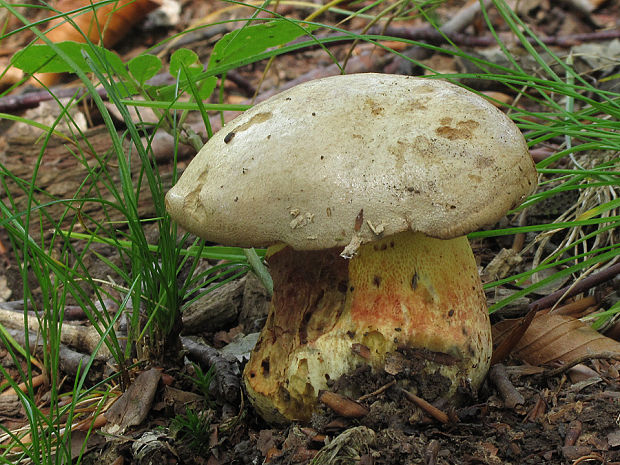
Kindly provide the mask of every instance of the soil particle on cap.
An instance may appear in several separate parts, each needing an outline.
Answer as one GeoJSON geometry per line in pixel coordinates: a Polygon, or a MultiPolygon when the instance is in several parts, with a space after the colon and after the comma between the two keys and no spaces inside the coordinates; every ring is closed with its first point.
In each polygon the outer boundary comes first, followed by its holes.
{"type": "Polygon", "coordinates": [[[371,113],[375,116],[379,116],[383,114],[385,110],[379,103],[372,99],[373,98],[368,97],[365,101],[365,105],[370,109],[371,113]]]}
{"type": "Polygon", "coordinates": [[[474,130],[480,126],[478,122],[473,120],[459,121],[455,124],[452,124],[452,118],[442,118],[440,121],[441,126],[435,129],[436,134],[449,140],[472,139],[474,130]]]}
{"type": "Polygon", "coordinates": [[[238,133],[246,130],[253,125],[262,123],[268,120],[273,116],[271,112],[262,112],[254,115],[246,122],[234,128],[234,133],[238,133]]]}
{"type": "Polygon", "coordinates": [[[293,218],[290,222],[291,229],[295,229],[303,227],[309,224],[314,222],[314,217],[315,215],[309,212],[303,213],[298,209],[291,209],[289,212],[293,218]]]}
{"type": "Polygon", "coordinates": [[[369,219],[368,221],[367,219],[367,223],[372,232],[377,236],[378,236],[382,235],[385,230],[385,223],[381,222],[378,225],[374,226],[369,219]]]}

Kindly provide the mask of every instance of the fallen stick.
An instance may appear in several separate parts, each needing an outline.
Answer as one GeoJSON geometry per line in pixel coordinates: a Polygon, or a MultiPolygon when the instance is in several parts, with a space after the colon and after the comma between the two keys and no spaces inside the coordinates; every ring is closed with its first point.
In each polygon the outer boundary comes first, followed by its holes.
{"type": "MultiPolygon", "coordinates": [[[[90,356],[73,350],[64,344],[60,344],[59,349],[59,367],[62,372],[73,377],[83,374],[90,359],[90,356]]],[[[92,384],[100,379],[101,375],[100,369],[103,364],[103,360],[95,359],[87,376],[87,381],[92,384]]],[[[29,332],[29,343],[30,349],[35,351],[36,355],[42,359],[44,348],[40,338],[35,334],[29,332]]],[[[25,334],[23,329],[7,329],[7,331],[20,345],[25,346],[25,334]]]]}
{"type": "MultiPolygon", "coordinates": [[[[63,321],[85,320],[88,318],[83,307],[76,305],[65,305],[63,313],[63,321]]],[[[24,299],[20,300],[10,301],[0,303],[0,308],[13,311],[17,313],[23,314],[24,308],[24,299]]],[[[104,300],[106,312],[114,312],[118,310],[118,305],[110,299],[104,300]]],[[[102,311],[103,307],[97,301],[95,304],[98,310],[102,311]]],[[[34,312],[29,313],[34,318],[34,312]]]]}
{"type": "MultiPolygon", "coordinates": [[[[81,326],[66,324],[60,325],[60,343],[73,347],[80,351],[87,353],[94,353],[101,339],[99,334],[95,328],[91,326],[81,326]]],[[[0,324],[6,327],[20,330],[24,330],[24,314],[13,311],[0,308],[0,324]]],[[[34,314],[28,318],[28,330],[37,333],[40,331],[40,325],[34,314]]],[[[111,353],[105,344],[102,344],[95,357],[100,360],[111,358],[111,353]]]]}
{"type": "Polygon", "coordinates": [[[401,389],[406,398],[411,402],[428,414],[443,424],[448,424],[450,421],[448,415],[444,412],[418,396],[404,389],[401,389]]]}
{"type": "MultiPolygon", "coordinates": [[[[484,0],[481,2],[474,2],[461,8],[455,15],[438,30],[429,26],[425,26],[407,30],[407,28],[399,28],[392,26],[377,31],[378,34],[411,40],[422,41],[429,43],[433,42],[433,37],[438,41],[446,42],[445,36],[452,36],[459,33],[469,25],[484,5],[485,9],[491,3],[490,0],[484,0]],[[410,35],[399,37],[399,34],[410,34],[410,35]],[[415,35],[420,37],[414,38],[415,35]]],[[[394,59],[391,65],[386,68],[386,72],[401,74],[412,74],[411,63],[403,57],[399,56],[398,58],[394,59]]],[[[418,45],[411,47],[402,54],[406,56],[413,62],[418,62],[428,57],[432,54],[432,50],[418,45]]]]}
{"type": "Polygon", "coordinates": [[[529,306],[529,310],[539,310],[545,308],[551,307],[562,300],[583,292],[597,285],[610,280],[620,273],[620,262],[619,262],[584,279],[574,285],[568,285],[548,295],[533,302],[529,306]]]}
{"type": "Polygon", "coordinates": [[[232,404],[237,404],[239,400],[239,395],[241,391],[240,378],[240,371],[238,363],[236,359],[226,357],[218,350],[209,346],[197,343],[187,337],[182,337],[181,340],[183,346],[188,353],[189,358],[200,362],[204,365],[211,367],[215,366],[215,377],[211,389],[215,390],[218,398],[223,398],[228,402],[232,404]]]}
{"type": "MultiPolygon", "coordinates": [[[[599,304],[598,300],[596,296],[587,296],[577,300],[569,303],[562,306],[557,307],[549,312],[555,314],[573,316],[579,318],[582,314],[584,312],[590,308],[598,305],[599,304]]],[[[546,309],[541,310],[545,311],[546,309]]]]}
{"type": "Polygon", "coordinates": [[[382,386],[378,389],[370,393],[364,395],[358,398],[357,401],[358,403],[380,394],[381,394],[387,390],[392,386],[396,384],[396,380],[395,379],[382,386]]]}
{"type": "MultiPolygon", "coordinates": [[[[31,380],[31,385],[33,389],[43,384],[46,380],[46,374],[38,374],[40,375],[33,376],[31,380]]],[[[16,391],[13,387],[9,387],[4,391],[0,394],[0,397],[5,397],[11,395],[17,395],[16,391]]],[[[24,393],[27,389],[27,386],[25,382],[17,384],[17,388],[24,393]]]]}
{"type": "MultiPolygon", "coordinates": [[[[386,28],[375,26],[368,31],[368,34],[383,35],[391,37],[415,41],[423,41],[433,45],[443,45],[451,42],[460,45],[474,47],[487,47],[497,43],[495,36],[488,35],[476,37],[469,34],[462,33],[457,30],[452,31],[446,30],[443,34],[433,28],[428,27],[410,28],[390,26],[386,28]]],[[[620,37],[620,30],[614,29],[612,30],[600,31],[589,33],[572,34],[563,36],[550,36],[538,38],[544,45],[556,46],[566,48],[585,42],[612,40],[620,37]]],[[[500,34],[500,38],[505,42],[509,42],[512,36],[500,34]]],[[[527,38],[528,42],[532,44],[538,44],[533,38],[527,38]]]]}
{"type": "Polygon", "coordinates": [[[509,379],[504,365],[500,364],[493,365],[489,372],[489,378],[497,388],[501,396],[504,401],[504,405],[513,410],[516,406],[525,404],[525,400],[509,379]]]}
{"type": "Polygon", "coordinates": [[[580,364],[584,362],[596,359],[608,359],[613,360],[620,361],[620,352],[603,352],[596,354],[589,354],[582,356],[563,365],[557,368],[544,371],[541,375],[545,378],[549,378],[563,373],[576,365],[580,364]]]}
{"type": "Polygon", "coordinates": [[[329,408],[338,415],[347,418],[361,418],[367,415],[369,411],[367,408],[356,402],[339,394],[328,391],[320,391],[319,393],[318,400],[329,408]]]}

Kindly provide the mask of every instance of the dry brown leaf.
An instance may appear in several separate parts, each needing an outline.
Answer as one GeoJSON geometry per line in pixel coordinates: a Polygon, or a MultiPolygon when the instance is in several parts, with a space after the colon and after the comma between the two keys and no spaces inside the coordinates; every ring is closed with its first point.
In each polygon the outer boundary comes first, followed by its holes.
{"type": "MultiPolygon", "coordinates": [[[[514,349],[513,353],[516,357],[533,365],[543,365],[555,361],[566,363],[585,357],[594,357],[603,353],[620,353],[620,343],[597,332],[589,326],[574,318],[565,315],[549,314],[538,314],[533,320],[530,326],[514,349]]],[[[519,323],[519,320],[505,320],[494,325],[493,330],[494,344],[498,344],[511,333],[513,326],[519,323]]]]}
{"type": "MultiPolygon", "coordinates": [[[[114,45],[138,22],[161,4],[161,0],[120,0],[96,8],[96,17],[92,10],[72,17],[78,29],[68,22],[63,18],[52,20],[49,25],[50,31],[45,34],[52,42],[60,42],[69,40],[79,42],[84,42],[84,34],[94,43],[99,43],[103,36],[103,46],[108,48],[114,45]]],[[[89,0],[58,0],[54,7],[59,11],[65,13],[94,4],[89,0]]]]}
{"type": "Polygon", "coordinates": [[[494,347],[491,360],[491,366],[492,366],[502,361],[509,356],[522,338],[536,315],[536,310],[532,309],[523,317],[516,320],[506,320],[513,322],[500,340],[494,336],[494,347]]]}
{"type": "MultiPolygon", "coordinates": [[[[63,18],[58,18],[50,21],[46,34],[47,38],[56,43],[66,41],[85,42],[85,35],[92,43],[99,44],[103,38],[102,45],[107,48],[112,47],[128,33],[132,27],[144,18],[147,14],[161,5],[161,0],[118,0],[95,9],[71,16],[75,26],[63,18]]],[[[96,3],[90,0],[58,0],[54,5],[55,9],[63,13],[67,13],[96,3]]],[[[56,82],[59,75],[54,73],[47,73],[38,76],[38,79],[48,86],[56,82]]]]}
{"type": "Polygon", "coordinates": [[[23,71],[17,68],[11,67],[8,60],[0,60],[0,69],[5,70],[0,76],[0,91],[4,91],[13,85],[19,82],[23,77],[23,71]]]}
{"type": "Polygon", "coordinates": [[[122,434],[128,427],[139,425],[144,421],[151,410],[152,405],[162,372],[156,368],[152,368],[139,374],[129,387],[107,411],[104,416],[107,420],[105,431],[110,434],[122,434]]]}

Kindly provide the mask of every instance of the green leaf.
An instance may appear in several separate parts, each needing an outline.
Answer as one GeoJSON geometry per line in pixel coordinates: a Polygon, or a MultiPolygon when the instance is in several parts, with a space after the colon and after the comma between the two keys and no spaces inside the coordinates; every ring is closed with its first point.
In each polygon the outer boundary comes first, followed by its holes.
{"type": "Polygon", "coordinates": [[[125,98],[140,93],[137,87],[133,81],[124,79],[126,80],[122,80],[116,88],[116,90],[122,98],[125,98]]]}
{"type": "Polygon", "coordinates": [[[205,100],[211,95],[215,88],[217,83],[217,79],[214,75],[201,81],[198,86],[198,95],[201,100],[205,100]]]}
{"type": "MultiPolygon", "coordinates": [[[[58,73],[63,72],[74,72],[73,67],[57,54],[57,53],[50,45],[44,44],[36,44],[19,51],[12,57],[12,64],[18,68],[22,69],[25,73],[32,74],[39,72],[43,73],[50,72],[58,73]]],[[[55,45],[80,67],[82,71],[86,72],[90,71],[83,58],[81,44],[73,42],[62,42],[55,45]]]]}
{"type": "Polygon", "coordinates": [[[118,55],[104,48],[89,44],[83,44],[69,41],[49,45],[45,44],[34,44],[16,53],[11,60],[13,65],[28,74],[41,73],[60,73],[64,72],[73,73],[77,71],[74,66],[66,61],[57,51],[63,54],[83,71],[88,72],[92,71],[86,62],[84,57],[86,53],[100,68],[109,70],[114,74],[123,77],[128,77],[125,67],[118,55]]]}
{"type": "Polygon", "coordinates": [[[165,85],[167,86],[162,86],[156,89],[155,90],[157,100],[163,101],[167,102],[175,100],[179,91],[176,85],[165,85]]]}
{"type": "Polygon", "coordinates": [[[189,78],[196,76],[202,72],[203,66],[199,59],[198,55],[194,52],[188,49],[179,49],[173,53],[170,59],[170,74],[175,78],[179,75],[179,71],[181,71],[181,76],[185,78],[185,71],[189,78]]]}
{"type": "Polygon", "coordinates": [[[162,67],[162,62],[157,56],[149,54],[144,54],[136,57],[129,61],[128,66],[130,72],[135,79],[141,84],[155,76],[159,72],[162,67]]]}
{"type": "MultiPolygon", "coordinates": [[[[169,102],[175,100],[179,94],[183,92],[187,89],[187,85],[181,85],[178,89],[176,84],[172,84],[174,85],[160,86],[156,88],[152,88],[155,93],[156,100],[166,101],[169,102]]],[[[213,92],[217,83],[217,79],[214,75],[203,79],[202,81],[196,83],[198,88],[198,97],[202,100],[206,100],[213,92]]]]}
{"type": "Polygon", "coordinates": [[[314,26],[309,26],[303,27],[296,23],[284,20],[274,20],[267,23],[253,26],[248,26],[241,29],[226,34],[215,45],[208,65],[208,69],[225,65],[225,64],[253,56],[264,51],[269,48],[285,44],[317,28],[314,26]]]}

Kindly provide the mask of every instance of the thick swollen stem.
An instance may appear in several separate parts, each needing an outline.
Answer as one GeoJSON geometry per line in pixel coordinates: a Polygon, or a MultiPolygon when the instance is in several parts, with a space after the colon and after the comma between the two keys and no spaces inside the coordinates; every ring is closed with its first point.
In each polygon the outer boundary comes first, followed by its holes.
{"type": "Polygon", "coordinates": [[[316,406],[319,390],[328,388],[328,383],[367,364],[376,373],[385,370],[394,375],[400,385],[425,397],[456,399],[459,388],[477,391],[488,369],[491,353],[491,333],[485,300],[472,251],[465,236],[449,240],[434,239],[419,233],[405,232],[363,245],[352,260],[341,259],[338,248],[321,251],[297,251],[282,245],[269,248],[268,259],[274,282],[274,294],[268,319],[244,373],[246,388],[255,407],[267,421],[309,420],[316,406]]]}

